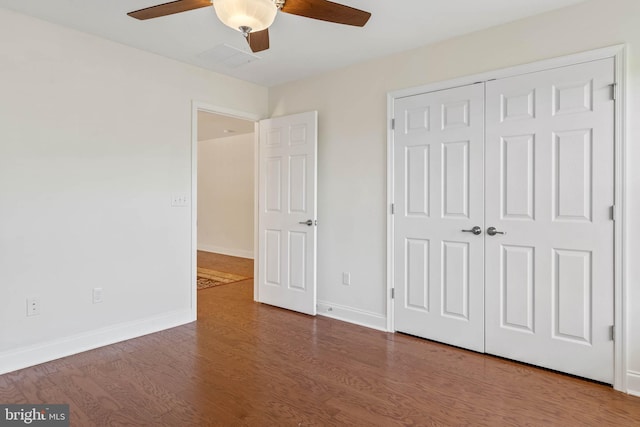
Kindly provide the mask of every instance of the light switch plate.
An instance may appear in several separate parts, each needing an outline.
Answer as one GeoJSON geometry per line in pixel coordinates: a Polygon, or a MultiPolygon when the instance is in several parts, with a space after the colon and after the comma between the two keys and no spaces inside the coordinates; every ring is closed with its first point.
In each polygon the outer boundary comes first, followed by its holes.
{"type": "Polygon", "coordinates": [[[174,207],[187,207],[189,203],[189,199],[187,195],[185,194],[172,194],[171,199],[171,206],[174,207]]]}

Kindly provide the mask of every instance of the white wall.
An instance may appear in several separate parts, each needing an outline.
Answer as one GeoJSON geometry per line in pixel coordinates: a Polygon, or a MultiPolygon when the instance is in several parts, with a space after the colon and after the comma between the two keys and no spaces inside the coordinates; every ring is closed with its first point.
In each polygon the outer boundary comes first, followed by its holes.
{"type": "Polygon", "coordinates": [[[253,258],[254,230],[254,133],[246,134],[198,142],[198,249],[207,251],[248,258],[253,258]]]}
{"type": "Polygon", "coordinates": [[[0,373],[60,356],[193,320],[191,285],[191,208],[171,208],[171,194],[191,195],[191,126],[192,100],[261,116],[267,111],[267,89],[1,9],[0,11],[0,373]],[[40,297],[41,315],[26,318],[26,297],[40,297]],[[104,303],[92,305],[92,288],[103,287],[104,303]]]}
{"type": "Polygon", "coordinates": [[[341,317],[380,327],[386,315],[386,286],[385,279],[386,247],[385,224],[387,211],[385,191],[386,163],[386,94],[391,91],[622,43],[628,43],[628,172],[627,239],[628,333],[629,372],[627,377],[629,390],[640,394],[640,263],[634,261],[640,256],[640,172],[640,144],[636,143],[640,135],[640,33],[640,0],[593,0],[578,5],[446,41],[404,53],[273,88],[269,92],[270,113],[274,116],[312,110],[319,110],[319,157],[318,298],[326,306],[339,306],[341,317]],[[352,286],[341,285],[341,274],[346,271],[352,274],[352,286]]]}

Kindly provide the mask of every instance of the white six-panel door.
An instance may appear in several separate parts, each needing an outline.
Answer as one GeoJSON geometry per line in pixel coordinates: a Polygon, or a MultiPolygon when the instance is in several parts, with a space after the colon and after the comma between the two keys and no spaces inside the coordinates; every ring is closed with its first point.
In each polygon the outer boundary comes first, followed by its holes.
{"type": "Polygon", "coordinates": [[[316,315],[316,252],[317,112],[310,112],[260,121],[259,154],[260,166],[258,220],[258,301],[272,305],[312,315],[316,315]]]}
{"type": "Polygon", "coordinates": [[[611,85],[614,81],[614,60],[608,59],[398,99],[394,103],[395,129],[393,134],[394,196],[393,236],[394,327],[398,331],[606,382],[613,383],[613,343],[609,329],[613,325],[614,243],[611,210],[614,194],[614,115],[611,85]],[[479,225],[481,235],[462,232],[479,225]]]}
{"type": "Polygon", "coordinates": [[[483,226],[483,105],[484,87],[479,84],[399,99],[395,102],[394,161],[395,214],[394,219],[394,274],[396,294],[394,302],[395,330],[480,351],[484,349],[484,331],[483,246],[482,235],[461,231],[483,226]]]}
{"type": "Polygon", "coordinates": [[[613,345],[610,328],[613,324],[614,246],[611,207],[614,203],[614,117],[612,91],[614,76],[613,58],[536,73],[487,82],[486,187],[486,225],[494,227],[507,235],[486,236],[486,352],[609,383],[613,382],[613,345]]]}

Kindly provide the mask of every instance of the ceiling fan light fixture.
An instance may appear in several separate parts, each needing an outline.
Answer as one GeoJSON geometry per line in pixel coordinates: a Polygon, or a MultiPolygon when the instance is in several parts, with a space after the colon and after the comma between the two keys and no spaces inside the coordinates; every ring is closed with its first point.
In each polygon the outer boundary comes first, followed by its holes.
{"type": "Polygon", "coordinates": [[[246,33],[246,28],[250,28],[250,32],[256,32],[261,31],[269,27],[273,22],[277,13],[277,7],[273,0],[215,0],[213,3],[215,11],[219,19],[226,25],[234,29],[246,33]]]}

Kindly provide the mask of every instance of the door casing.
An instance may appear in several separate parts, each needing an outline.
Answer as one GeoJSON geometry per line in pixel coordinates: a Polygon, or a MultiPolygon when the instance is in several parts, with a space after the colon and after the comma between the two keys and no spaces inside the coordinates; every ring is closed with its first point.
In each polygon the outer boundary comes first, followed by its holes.
{"type": "Polygon", "coordinates": [[[626,212],[625,198],[627,181],[625,159],[626,143],[625,100],[626,64],[625,45],[616,45],[609,47],[575,54],[469,76],[391,92],[387,96],[387,249],[387,331],[394,332],[393,292],[394,288],[394,253],[393,206],[395,198],[394,193],[394,162],[393,135],[394,103],[396,99],[434,91],[453,88],[479,82],[509,77],[607,58],[613,58],[615,63],[615,92],[614,109],[615,113],[614,136],[614,188],[615,209],[614,236],[614,306],[615,318],[614,341],[614,389],[627,392],[627,376],[626,333],[627,317],[625,309],[625,302],[627,298],[626,276],[625,272],[626,260],[625,246],[626,212]]]}
{"type": "MultiPolygon", "coordinates": [[[[191,317],[194,322],[197,318],[197,214],[198,148],[198,111],[228,116],[249,121],[255,122],[254,139],[254,230],[257,230],[258,212],[258,162],[257,158],[258,152],[259,130],[259,121],[262,117],[252,113],[234,110],[197,101],[192,101],[192,121],[191,144],[191,192],[190,196],[191,200],[190,206],[191,212],[191,317]]],[[[257,233],[254,233],[254,248],[257,248],[257,233]]],[[[254,261],[254,277],[257,277],[257,263],[254,261]]],[[[254,287],[254,299],[257,299],[257,283],[254,287]]],[[[254,257],[258,256],[254,252],[254,257]]]]}

